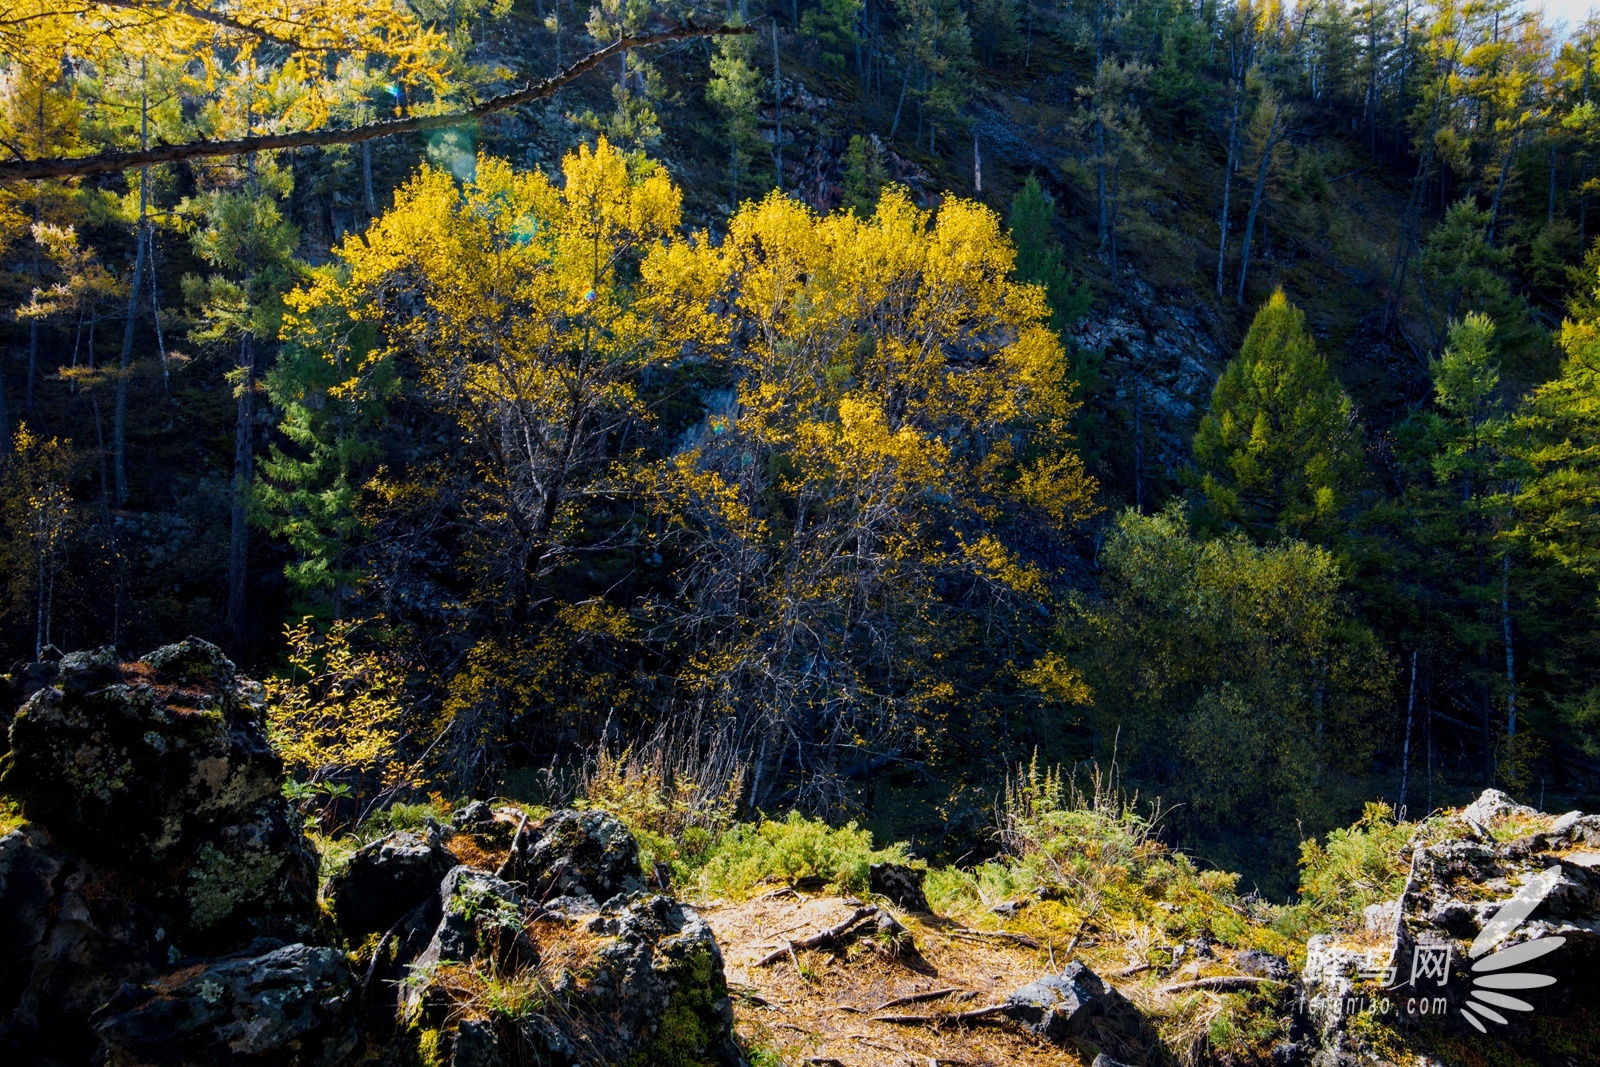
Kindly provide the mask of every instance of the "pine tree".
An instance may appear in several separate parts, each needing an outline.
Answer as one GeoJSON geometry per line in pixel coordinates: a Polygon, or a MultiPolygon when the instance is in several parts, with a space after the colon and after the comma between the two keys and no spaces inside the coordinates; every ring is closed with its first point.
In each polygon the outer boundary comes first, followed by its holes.
{"type": "Polygon", "coordinates": [[[1258,312],[1236,358],[1229,363],[1213,391],[1210,410],[1202,420],[1194,439],[1194,457],[1202,472],[1201,486],[1208,514],[1214,521],[1240,526],[1259,539],[1279,536],[1328,538],[1356,481],[1360,460],[1360,435],[1350,402],[1306,331],[1304,314],[1278,290],[1258,312]]]}
{"type": "Polygon", "coordinates": [[[1092,298],[1086,284],[1067,268],[1063,249],[1055,235],[1054,222],[1056,212],[1054,202],[1043,190],[1036,176],[1030,175],[1013,199],[1008,220],[1012,239],[1016,247],[1016,273],[1020,280],[1043,286],[1051,309],[1052,326],[1061,334],[1075,325],[1088,313],[1092,298]]]}
{"type": "Polygon", "coordinates": [[[753,36],[728,36],[717,39],[716,52],[711,61],[712,76],[707,86],[707,99],[722,112],[730,155],[730,205],[738,205],[741,169],[755,153],[760,76],[753,63],[758,39],[753,36]]]}
{"type": "Polygon", "coordinates": [[[888,178],[881,145],[875,136],[866,137],[855,135],[850,139],[844,159],[843,192],[841,207],[864,219],[871,217],[876,207],[880,193],[888,178]]]}

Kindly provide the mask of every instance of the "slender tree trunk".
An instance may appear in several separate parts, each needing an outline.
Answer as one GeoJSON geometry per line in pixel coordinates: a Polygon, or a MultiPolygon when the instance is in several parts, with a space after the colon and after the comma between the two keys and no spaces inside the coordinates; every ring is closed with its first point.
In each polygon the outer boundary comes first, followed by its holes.
{"type": "Polygon", "coordinates": [[[1514,738],[1516,733],[1517,698],[1512,619],[1510,607],[1510,551],[1504,554],[1502,564],[1501,601],[1501,618],[1507,688],[1507,738],[1514,738]]]}
{"type": "Polygon", "coordinates": [[[253,441],[255,348],[253,336],[247,332],[241,340],[240,355],[241,377],[237,402],[236,433],[232,488],[232,499],[228,578],[228,624],[235,646],[236,654],[242,655],[247,644],[249,628],[246,607],[246,588],[248,553],[248,495],[253,472],[253,441]]]}
{"type": "Polygon", "coordinates": [[[1096,174],[1098,229],[1098,251],[1107,252],[1109,241],[1109,226],[1108,221],[1104,123],[1097,119],[1095,126],[1096,150],[1096,174]]]}
{"type": "Polygon", "coordinates": [[[1553,223],[1555,211],[1557,154],[1554,144],[1549,147],[1549,180],[1547,214],[1547,224],[1553,223]]]}
{"type": "Polygon", "coordinates": [[[1432,723],[1433,719],[1431,699],[1432,695],[1432,678],[1430,665],[1425,692],[1425,710],[1426,782],[1426,801],[1428,813],[1433,811],[1433,758],[1434,752],[1432,723]]]}
{"type": "Polygon", "coordinates": [[[118,367],[119,371],[116,383],[113,422],[113,477],[115,502],[119,507],[126,503],[129,494],[126,471],[125,449],[127,404],[133,345],[140,302],[139,297],[148,239],[147,221],[144,217],[145,182],[141,179],[141,218],[136,239],[136,252],[131,281],[128,310],[118,367]]]}
{"type": "Polygon", "coordinates": [[[10,453],[12,442],[5,378],[6,366],[6,353],[5,349],[0,349],[0,459],[4,459],[10,453]]]}
{"type": "MultiPolygon", "coordinates": [[[[39,333],[39,323],[37,318],[29,318],[28,353],[24,394],[24,411],[30,415],[33,411],[35,400],[35,380],[37,372],[37,364],[39,333]]],[[[34,250],[32,256],[32,283],[36,290],[41,284],[41,272],[36,242],[34,242],[34,250]]],[[[35,221],[38,221],[37,203],[35,209],[35,221]]]]}
{"type": "Polygon", "coordinates": [[[1226,167],[1223,177],[1223,199],[1219,222],[1220,235],[1216,279],[1216,291],[1219,299],[1223,294],[1226,250],[1228,239],[1232,179],[1238,164],[1239,130],[1245,76],[1242,66],[1235,80],[1235,89],[1230,121],[1226,167]]]}
{"type": "Polygon", "coordinates": [[[904,77],[899,98],[889,133],[889,140],[892,141],[896,133],[900,119],[909,84],[910,74],[909,69],[904,77]]]}
{"type": "Polygon", "coordinates": [[[1275,108],[1264,145],[1251,205],[1242,241],[1240,274],[1236,297],[1238,304],[1243,304],[1250,259],[1253,233],[1264,194],[1265,184],[1278,137],[1278,127],[1283,107],[1281,101],[1275,108]]]}
{"type": "MultiPolygon", "coordinates": [[[[775,122],[774,159],[776,186],[780,192],[783,187],[783,147],[782,106],[782,89],[777,21],[773,20],[772,25],[774,109],[775,122]]],[[[860,72],[860,57],[858,44],[858,73],[860,72]]]]}
{"type": "Polygon", "coordinates": [[[363,205],[369,220],[377,217],[377,212],[372,179],[372,145],[370,141],[362,141],[361,146],[363,205]]]}
{"type": "Polygon", "coordinates": [[[1494,247],[1498,218],[1498,213],[1507,179],[1520,139],[1520,135],[1513,137],[1504,159],[1491,204],[1486,240],[1489,247],[1494,247]]]}
{"type": "MultiPolygon", "coordinates": [[[[125,455],[127,403],[133,344],[136,329],[142,273],[147,257],[149,234],[148,205],[149,167],[140,170],[140,209],[134,266],[130,283],[128,312],[119,362],[119,372],[116,385],[113,424],[113,475],[116,503],[119,507],[126,503],[128,496],[125,455]]],[[[147,94],[141,93],[141,151],[148,145],[148,117],[147,94]]],[[[141,65],[141,81],[145,78],[146,67],[141,65]]]]}
{"type": "Polygon", "coordinates": [[[1402,775],[1399,793],[1397,817],[1403,819],[1406,810],[1409,780],[1409,765],[1413,719],[1416,691],[1416,677],[1417,653],[1413,651],[1410,658],[1410,683],[1408,693],[1407,711],[1402,756],[1402,775]]]}
{"type": "Polygon", "coordinates": [[[1135,449],[1135,503],[1136,511],[1142,514],[1142,489],[1144,456],[1143,451],[1142,407],[1142,373],[1135,377],[1134,443],[1135,449]]]}
{"type": "Polygon", "coordinates": [[[1369,155],[1375,159],[1377,155],[1377,136],[1376,125],[1377,103],[1376,18],[1376,0],[1368,0],[1368,78],[1366,108],[1366,115],[1369,137],[1369,155]]]}

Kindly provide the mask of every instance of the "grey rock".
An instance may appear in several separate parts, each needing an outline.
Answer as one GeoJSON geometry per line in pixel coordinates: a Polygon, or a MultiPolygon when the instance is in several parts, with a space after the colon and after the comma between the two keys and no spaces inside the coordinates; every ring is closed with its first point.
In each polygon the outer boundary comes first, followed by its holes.
{"type": "Polygon", "coordinates": [[[265,734],[261,687],[237,678],[232,664],[213,646],[193,638],[122,667],[111,649],[63,657],[55,685],[36,691],[15,717],[10,730],[11,750],[0,773],[0,789],[19,799],[28,818],[48,826],[55,841],[93,858],[146,863],[182,850],[186,836],[243,815],[260,803],[280,796],[283,769],[265,734]]]}
{"type": "Polygon", "coordinates": [[[127,987],[95,1017],[94,1030],[106,1046],[108,1067],[213,1067],[220,1064],[296,1065],[300,1067],[332,1067],[345,1061],[359,1044],[358,997],[344,955],[333,948],[293,944],[253,956],[215,961],[198,970],[186,968],[141,987],[127,987]]]}
{"type": "Polygon", "coordinates": [[[1504,793],[1495,789],[1486,789],[1476,800],[1460,812],[1462,818],[1486,827],[1496,819],[1509,815],[1521,815],[1526,816],[1538,814],[1536,809],[1517,803],[1504,793]]]}
{"type": "Polygon", "coordinates": [[[1560,839],[1568,837],[1579,824],[1583,817],[1583,812],[1574,810],[1566,813],[1557,818],[1546,832],[1547,839],[1560,839]]]}
{"type": "MultiPolygon", "coordinates": [[[[185,976],[233,960],[252,944],[326,941],[317,899],[318,858],[282,793],[281,765],[265,737],[262,690],[239,675],[216,646],[193,638],[126,664],[110,649],[61,656],[52,685],[34,691],[13,722],[0,788],[21,800],[28,824],[0,840],[0,1051],[0,1063],[96,1063],[110,1056],[89,1019],[110,1000],[133,1012],[156,994],[130,1001],[118,990],[170,992],[160,976],[182,963],[185,976]]],[[[157,1048],[149,1062],[171,1062],[187,1046],[178,1041],[170,1054],[157,1048]]]]}
{"type": "Polygon", "coordinates": [[[1005,999],[1006,1015],[1040,1037],[1057,1044],[1064,1044],[1084,1033],[1091,1022],[1101,1018],[1111,1023],[1113,1029],[1130,1036],[1138,1030],[1141,1021],[1137,1009],[1118,992],[1082,963],[1074,961],[1067,964],[1059,975],[1048,975],[1011,992],[1005,999]]]}
{"type": "Polygon", "coordinates": [[[871,891],[885,897],[905,912],[927,913],[929,909],[923,887],[927,870],[894,863],[876,863],[869,866],[869,887],[871,891]]]}
{"type": "Polygon", "coordinates": [[[352,937],[386,930],[428,897],[437,893],[442,879],[457,863],[448,850],[437,827],[431,826],[419,831],[396,831],[359,849],[346,868],[331,881],[329,895],[340,929],[352,937]]]}
{"type": "Polygon", "coordinates": [[[645,889],[636,840],[616,818],[599,811],[558,810],[550,815],[535,831],[526,831],[511,868],[513,878],[524,883],[534,900],[586,896],[604,902],[620,893],[645,889]]]}
{"type": "Polygon", "coordinates": [[[1233,964],[1242,974],[1269,978],[1278,981],[1288,980],[1292,972],[1289,963],[1284,957],[1253,949],[1239,953],[1233,960],[1233,964]]]}

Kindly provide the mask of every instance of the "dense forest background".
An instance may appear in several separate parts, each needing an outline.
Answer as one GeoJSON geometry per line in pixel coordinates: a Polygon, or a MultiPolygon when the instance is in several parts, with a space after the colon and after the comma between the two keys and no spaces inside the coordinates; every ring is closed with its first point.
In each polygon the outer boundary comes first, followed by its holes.
{"type": "Polygon", "coordinates": [[[1347,821],[1374,796],[1420,813],[1493,783],[1549,810],[1592,801],[1600,765],[1600,245],[1599,105],[1589,100],[1600,23],[1560,28],[1510,2],[1230,4],[1209,0],[799,0],[767,9],[624,0],[168,2],[22,0],[0,26],[0,440],[0,658],[22,662],[107,643],[134,654],[192,632],[270,680],[275,730],[301,785],[357,812],[395,794],[555,793],[584,754],[650,751],[688,793],[862,821],[944,859],[984,848],[998,789],[1020,761],[1114,764],[1126,787],[1163,801],[1173,839],[1282,893],[1302,838],[1347,821]],[[254,148],[249,138],[448,115],[545,77],[610,44],[606,61],[517,105],[423,131],[254,148]],[[645,34],[726,24],[751,31],[625,47],[645,34]]]}

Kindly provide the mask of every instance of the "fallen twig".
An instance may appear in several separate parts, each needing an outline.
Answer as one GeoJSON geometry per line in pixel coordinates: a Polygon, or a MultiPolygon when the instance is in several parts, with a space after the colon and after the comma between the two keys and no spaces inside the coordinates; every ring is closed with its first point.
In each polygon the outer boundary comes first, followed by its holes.
{"type": "Polygon", "coordinates": [[[1128,977],[1153,969],[1155,964],[1147,963],[1136,965],[1113,972],[1108,973],[1107,977],[1128,977]]]}
{"type": "Polygon", "coordinates": [[[878,909],[874,907],[863,907],[856,910],[850,917],[840,924],[807,937],[787,942],[785,947],[776,950],[756,962],[755,966],[762,967],[773,963],[787,955],[793,956],[794,950],[815,948],[836,942],[862,921],[876,914],[878,909]]]}
{"type": "Polygon", "coordinates": [[[521,838],[528,821],[528,815],[524,811],[511,840],[506,858],[495,873],[496,877],[502,879],[506,878],[514,861],[521,838]]]}
{"type": "Polygon", "coordinates": [[[790,896],[800,899],[800,895],[792,886],[784,886],[763,894],[755,898],[751,903],[756,903],[779,898],[786,896],[790,896]]]}
{"type": "Polygon", "coordinates": [[[1240,991],[1265,983],[1280,981],[1272,978],[1254,976],[1232,975],[1204,978],[1172,984],[1158,988],[1156,992],[1164,994],[1194,990],[1206,990],[1216,992],[1240,991]]]}
{"type": "Polygon", "coordinates": [[[926,1002],[964,991],[957,987],[951,987],[936,990],[912,994],[892,999],[879,1004],[872,1010],[880,1012],[892,1007],[902,1006],[908,1004],[926,1002]]]}
{"type": "Polygon", "coordinates": [[[948,932],[950,937],[984,940],[1006,940],[1032,948],[1041,947],[1040,941],[1028,935],[1003,931],[982,931],[964,928],[948,932]]]}
{"type": "Polygon", "coordinates": [[[872,1017],[872,1021],[904,1025],[939,1025],[950,1022],[975,1021],[1006,1013],[1010,1005],[1002,1003],[962,1012],[937,1015],[878,1015],[872,1017]]]}

